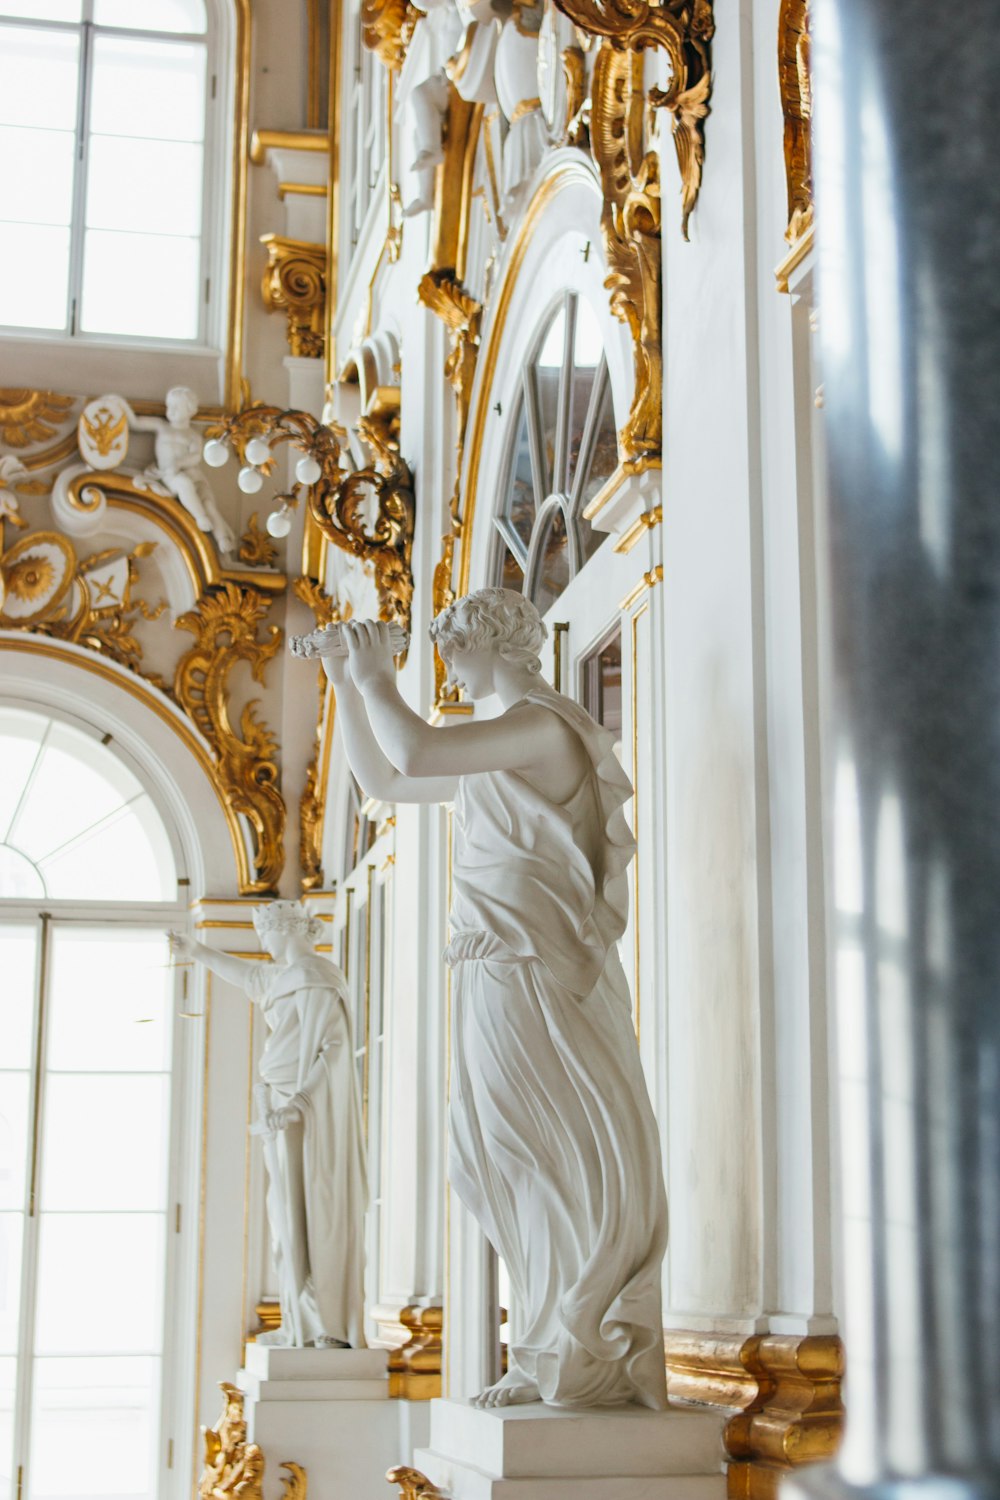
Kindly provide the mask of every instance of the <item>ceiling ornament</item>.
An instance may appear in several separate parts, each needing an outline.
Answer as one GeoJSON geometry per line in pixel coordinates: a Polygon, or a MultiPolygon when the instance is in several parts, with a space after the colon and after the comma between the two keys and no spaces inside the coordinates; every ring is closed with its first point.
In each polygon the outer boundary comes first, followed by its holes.
{"type": "Polygon", "coordinates": [[[269,232],[260,238],[267,251],[268,259],[261,286],[264,307],[269,311],[284,311],[287,318],[287,340],[292,357],[321,358],[325,351],[326,293],[326,272],[327,254],[325,245],[283,237],[269,232]]]}
{"type": "Polygon", "coordinates": [[[811,144],[812,100],[810,60],[810,23],[809,0],[782,0],[779,16],[778,52],[778,77],[784,124],[784,149],[787,187],[788,221],[785,237],[791,245],[800,240],[813,225],[813,202],[811,144]]]}
{"type": "Polygon", "coordinates": [[[48,391],[23,388],[0,388],[0,439],[11,448],[22,449],[34,443],[46,441],[55,435],[68,410],[74,403],[74,397],[48,391]]]}
{"type": "MultiPolygon", "coordinates": [[[[215,1427],[203,1429],[205,1448],[205,1466],[199,1479],[198,1500],[263,1500],[266,1462],[263,1451],[257,1444],[248,1442],[243,1390],[228,1382],[219,1382],[224,1399],[223,1411],[215,1427]]],[[[283,1479],[282,1500],[307,1500],[307,1474],[303,1467],[287,1461],[280,1466],[289,1472],[283,1479]]]]}
{"type": "MultiPolygon", "coordinates": [[[[667,53],[672,77],[667,90],[650,89],[649,104],[667,109],[673,116],[673,134],[682,184],[682,232],[686,240],[688,221],[698,199],[704,158],[704,120],[708,113],[711,88],[710,44],[715,30],[712,0],[663,0],[659,4],[644,0],[554,0],[560,10],[584,32],[604,39],[603,49],[640,54],[648,46],[660,47],[667,53]]],[[[640,147],[643,131],[640,121],[631,122],[637,131],[628,141],[630,167],[634,170],[645,148],[640,147]]],[[[642,66],[632,70],[633,85],[642,93],[642,66]]]]}
{"type": "Polygon", "coordinates": [[[272,623],[258,636],[258,629],[269,609],[269,600],[251,588],[229,582],[202,596],[195,607],[177,618],[176,628],[192,632],[196,643],[185,652],[174,670],[173,695],[213,749],[217,776],[228,806],[247,820],[253,834],[253,851],[242,859],[239,875],[241,895],[267,893],[276,889],[284,863],[285,806],[280,790],[276,740],[267,726],[255,717],[256,699],[243,707],[238,728],[232,724],[230,708],[230,676],[239,662],[246,663],[255,682],[264,685],[264,668],[279,650],[283,631],[272,623]]]}
{"type": "MultiPolygon", "coordinates": [[[[307,768],[305,783],[299,803],[299,840],[300,880],[303,893],[322,889],[324,885],[322,850],[326,803],[327,776],[335,708],[335,701],[327,689],[327,680],[321,663],[318,672],[318,710],[313,753],[307,768]]],[[[295,595],[312,610],[316,629],[342,618],[333,601],[320,584],[304,576],[295,580],[292,586],[295,595]]]]}

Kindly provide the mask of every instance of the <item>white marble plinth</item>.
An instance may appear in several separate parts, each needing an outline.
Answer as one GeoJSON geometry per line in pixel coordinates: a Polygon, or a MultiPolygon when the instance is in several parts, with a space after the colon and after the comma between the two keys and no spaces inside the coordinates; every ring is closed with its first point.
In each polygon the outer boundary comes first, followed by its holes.
{"type": "Polygon", "coordinates": [[[410,1415],[401,1410],[413,1404],[388,1399],[387,1350],[295,1349],[251,1345],[247,1346],[245,1367],[238,1374],[237,1383],[244,1392],[249,1439],[262,1447],[266,1459],[265,1500],[278,1500],[282,1493],[282,1462],[293,1461],[306,1468],[310,1495],[350,1496],[352,1500],[388,1500],[385,1470],[401,1461],[405,1443],[424,1438],[427,1429],[410,1431],[410,1415]]]}
{"type": "Polygon", "coordinates": [[[557,1409],[536,1404],[497,1410],[480,1410],[466,1402],[439,1400],[432,1402],[429,1447],[415,1451],[414,1464],[452,1500],[724,1500],[723,1416],[679,1407],[658,1413],[637,1407],[577,1410],[557,1409]]]}

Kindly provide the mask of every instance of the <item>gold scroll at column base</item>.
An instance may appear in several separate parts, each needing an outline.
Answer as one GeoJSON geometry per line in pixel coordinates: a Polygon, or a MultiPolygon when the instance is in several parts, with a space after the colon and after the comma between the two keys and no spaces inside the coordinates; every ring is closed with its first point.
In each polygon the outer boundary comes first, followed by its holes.
{"type": "Polygon", "coordinates": [[[412,1306],[403,1308],[399,1315],[399,1322],[409,1335],[407,1341],[391,1351],[388,1364],[390,1397],[420,1401],[440,1397],[443,1341],[443,1310],[440,1306],[425,1308],[412,1306]]]}
{"type": "Polygon", "coordinates": [[[386,1477],[387,1482],[398,1486],[401,1500],[445,1500],[441,1493],[423,1473],[409,1466],[396,1466],[387,1470],[386,1477]]]}
{"type": "MultiPolygon", "coordinates": [[[[199,1480],[198,1493],[199,1500],[256,1500],[263,1500],[263,1485],[266,1463],[262,1449],[256,1443],[248,1443],[243,1391],[229,1382],[219,1382],[224,1398],[223,1411],[215,1427],[202,1429],[205,1446],[205,1467],[199,1480]]],[[[283,1481],[282,1500],[307,1500],[307,1473],[298,1463],[286,1461],[279,1466],[288,1472],[283,1481]]]]}
{"type": "Polygon", "coordinates": [[[844,1416],[841,1393],[844,1363],[842,1342],[835,1336],[755,1336],[744,1340],[680,1331],[668,1331],[664,1339],[670,1400],[737,1409],[727,1424],[724,1437],[728,1456],[727,1493],[729,1500],[775,1500],[780,1480],[800,1466],[830,1459],[835,1454],[842,1434],[844,1416]]]}

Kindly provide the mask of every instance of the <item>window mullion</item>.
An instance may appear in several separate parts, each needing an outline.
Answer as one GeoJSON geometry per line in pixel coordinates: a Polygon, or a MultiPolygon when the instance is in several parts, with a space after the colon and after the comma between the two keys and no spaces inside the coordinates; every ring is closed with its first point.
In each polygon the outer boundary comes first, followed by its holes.
{"type": "Polygon", "coordinates": [[[44,1098],[45,1027],[50,963],[51,919],[48,913],[41,913],[38,921],[31,1071],[29,1090],[29,1135],[24,1207],[15,1404],[14,1462],[16,1472],[26,1476],[30,1446],[33,1389],[34,1331],[36,1303],[39,1231],[37,1204],[41,1170],[41,1138],[44,1098]]]}
{"type": "MultiPolygon", "coordinates": [[[[82,310],[82,284],[87,176],[89,164],[89,147],[93,60],[93,23],[88,19],[82,23],[79,86],[79,103],[71,234],[69,290],[70,304],[67,323],[71,337],[78,335],[82,310]]],[[[91,10],[90,0],[86,10],[91,10]]]]}

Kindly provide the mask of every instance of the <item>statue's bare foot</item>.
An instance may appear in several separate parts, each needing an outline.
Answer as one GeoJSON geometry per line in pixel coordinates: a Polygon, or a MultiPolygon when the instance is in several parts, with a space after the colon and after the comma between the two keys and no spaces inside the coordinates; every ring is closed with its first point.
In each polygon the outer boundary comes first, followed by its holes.
{"type": "Polygon", "coordinates": [[[495,1408],[540,1401],[541,1397],[537,1385],[520,1371],[514,1370],[504,1375],[499,1382],[487,1388],[474,1398],[471,1404],[484,1409],[495,1408]]]}

